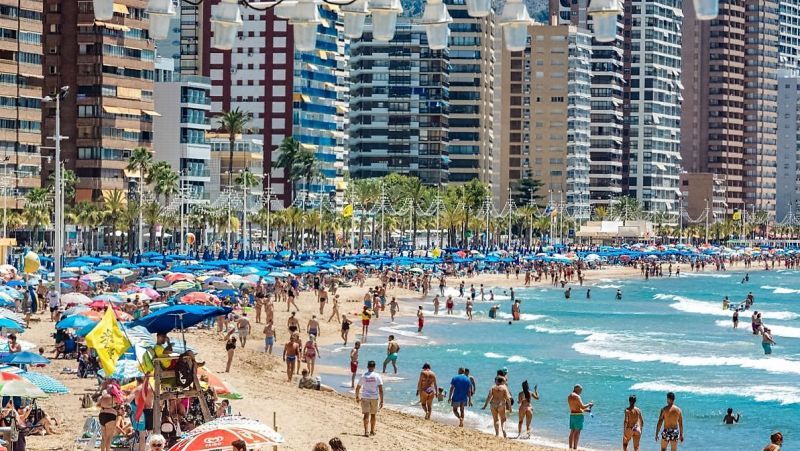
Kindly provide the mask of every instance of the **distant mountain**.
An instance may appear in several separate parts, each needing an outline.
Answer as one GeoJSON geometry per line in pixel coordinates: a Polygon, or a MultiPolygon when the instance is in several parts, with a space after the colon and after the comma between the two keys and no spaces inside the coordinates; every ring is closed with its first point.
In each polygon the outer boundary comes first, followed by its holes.
{"type": "MultiPolygon", "coordinates": [[[[547,19],[548,0],[524,0],[528,8],[529,14],[538,21],[543,21],[547,19]]],[[[420,17],[423,12],[425,4],[425,0],[401,0],[404,11],[403,15],[409,17],[420,17]]],[[[495,0],[494,3],[495,11],[499,13],[501,10],[506,0],[495,0]]]]}

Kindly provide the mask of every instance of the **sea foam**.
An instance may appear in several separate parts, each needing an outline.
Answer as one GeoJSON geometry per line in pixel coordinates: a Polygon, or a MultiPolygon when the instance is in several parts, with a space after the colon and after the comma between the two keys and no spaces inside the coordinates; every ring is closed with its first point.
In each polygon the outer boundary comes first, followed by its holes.
{"type": "Polygon", "coordinates": [[[734,396],[747,397],[759,402],[775,402],[785,405],[796,404],[800,403],[800,389],[792,386],[770,385],[746,386],[748,385],[708,386],[679,384],[666,381],[653,381],[637,383],[631,386],[630,390],[642,391],[686,393],[711,396],[734,396]]]}

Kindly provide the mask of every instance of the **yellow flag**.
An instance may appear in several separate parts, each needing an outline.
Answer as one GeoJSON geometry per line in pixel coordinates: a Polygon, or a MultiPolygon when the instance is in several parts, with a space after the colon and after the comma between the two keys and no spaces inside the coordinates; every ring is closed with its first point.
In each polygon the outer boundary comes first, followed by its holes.
{"type": "Polygon", "coordinates": [[[345,205],[342,211],[342,216],[346,218],[351,217],[353,214],[353,206],[352,204],[348,204],[346,205],[345,205]]]}
{"type": "Polygon", "coordinates": [[[130,343],[120,328],[112,309],[108,308],[100,321],[86,337],[86,343],[88,347],[95,349],[106,376],[110,376],[115,372],[116,364],[119,359],[130,347],[130,343]]]}
{"type": "Polygon", "coordinates": [[[740,220],[742,219],[742,215],[741,211],[735,211],[733,214],[732,219],[736,221],[740,220]]]}

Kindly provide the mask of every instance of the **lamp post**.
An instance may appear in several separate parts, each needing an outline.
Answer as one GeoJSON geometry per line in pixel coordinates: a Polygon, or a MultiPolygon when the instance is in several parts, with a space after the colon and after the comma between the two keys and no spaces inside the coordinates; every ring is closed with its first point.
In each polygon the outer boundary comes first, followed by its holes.
{"type": "Polygon", "coordinates": [[[184,220],[185,221],[184,209],[185,193],[184,176],[188,173],[189,169],[185,168],[179,172],[179,192],[180,196],[179,209],[180,209],[179,236],[181,244],[180,247],[180,253],[184,256],[186,252],[184,228],[185,226],[184,220]]]}
{"type": "Polygon", "coordinates": [[[8,188],[7,179],[8,181],[7,172],[7,165],[10,158],[9,156],[5,155],[3,159],[3,177],[2,181],[3,193],[3,237],[4,239],[8,237],[7,232],[7,204],[8,188]]]}
{"type": "Polygon", "coordinates": [[[60,287],[63,245],[62,243],[64,230],[63,205],[63,187],[61,157],[61,141],[69,138],[61,135],[60,101],[67,97],[69,86],[63,86],[55,96],[48,96],[42,99],[46,102],[55,102],[56,106],[55,127],[55,135],[47,138],[55,142],[55,214],[55,219],[54,250],[53,254],[54,262],[54,283],[56,291],[60,299],[61,293],[61,285],[60,287]]]}

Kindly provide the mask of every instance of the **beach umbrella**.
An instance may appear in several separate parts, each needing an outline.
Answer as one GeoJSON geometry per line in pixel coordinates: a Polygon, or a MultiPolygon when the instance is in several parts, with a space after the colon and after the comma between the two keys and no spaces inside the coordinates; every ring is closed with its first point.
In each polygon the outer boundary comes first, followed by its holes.
{"type": "Polygon", "coordinates": [[[170,283],[174,283],[180,281],[194,281],[194,276],[190,274],[184,273],[173,273],[165,276],[164,279],[170,283]]]}
{"type": "Polygon", "coordinates": [[[75,314],[76,315],[69,316],[59,321],[56,325],[56,329],[81,329],[86,326],[90,324],[96,324],[98,320],[89,318],[83,315],[75,314]]]}
{"type": "Polygon", "coordinates": [[[28,351],[19,352],[5,355],[0,359],[0,362],[12,365],[30,365],[49,364],[50,360],[36,353],[28,351]]]}
{"type": "Polygon", "coordinates": [[[98,373],[99,374],[104,377],[120,380],[125,380],[140,377],[144,375],[140,368],[140,365],[138,361],[124,358],[117,361],[114,373],[110,376],[106,375],[104,370],[100,369],[98,373]]]}
{"type": "Polygon", "coordinates": [[[92,303],[92,299],[84,294],[80,293],[69,293],[64,295],[63,295],[61,299],[63,303],[68,304],[83,304],[87,305],[92,303]]]}
{"type": "Polygon", "coordinates": [[[173,305],[159,310],[132,322],[131,327],[142,326],[151,333],[166,333],[174,329],[178,329],[191,327],[207,319],[228,314],[233,309],[213,306],[199,305],[173,305]]]}
{"type": "Polygon", "coordinates": [[[8,331],[13,331],[22,332],[25,330],[24,326],[9,318],[0,317],[0,329],[8,331]]]}
{"type": "Polygon", "coordinates": [[[197,432],[180,441],[170,448],[170,451],[200,451],[225,450],[232,449],[232,442],[239,440],[245,441],[246,449],[256,451],[263,450],[278,445],[284,440],[275,433],[269,435],[245,426],[228,425],[226,426],[219,426],[214,429],[197,432]]]}
{"type": "Polygon", "coordinates": [[[20,380],[13,380],[3,383],[0,387],[0,396],[6,397],[37,398],[46,398],[48,395],[30,381],[20,376],[20,380]]]}
{"type": "Polygon", "coordinates": [[[133,293],[129,293],[125,295],[125,299],[128,301],[134,301],[138,296],[138,299],[142,301],[146,301],[151,300],[151,298],[148,294],[141,292],[137,292],[133,293]]]}
{"type": "Polygon", "coordinates": [[[193,288],[197,285],[193,282],[189,281],[180,281],[178,282],[173,284],[168,287],[170,291],[182,291],[188,289],[193,288]]]}
{"type": "Polygon", "coordinates": [[[290,277],[293,275],[285,271],[272,271],[266,275],[273,277],[290,277]]]}
{"type": "Polygon", "coordinates": [[[342,266],[342,269],[350,271],[357,270],[358,268],[357,266],[351,263],[349,263],[342,266]]]}
{"type": "Polygon", "coordinates": [[[7,283],[6,282],[6,286],[11,287],[16,287],[25,286],[25,284],[23,281],[19,280],[12,280],[7,283]]]}
{"type": "Polygon", "coordinates": [[[123,300],[119,297],[113,294],[108,293],[104,293],[93,298],[92,297],[93,301],[109,302],[114,303],[121,303],[122,301],[123,300]]]}
{"type": "Polygon", "coordinates": [[[193,292],[185,295],[180,298],[184,304],[203,304],[207,305],[211,304],[215,305],[219,305],[220,301],[218,297],[212,294],[204,292],[193,292]]]}
{"type": "Polygon", "coordinates": [[[132,276],[134,273],[130,269],[122,267],[120,267],[110,271],[110,274],[124,279],[125,278],[132,276]]]}
{"type": "Polygon", "coordinates": [[[229,384],[217,375],[213,373],[205,367],[198,367],[198,377],[202,383],[204,382],[213,389],[216,394],[220,397],[230,399],[242,399],[242,396],[229,384]]]}
{"type": "Polygon", "coordinates": [[[67,309],[63,312],[63,317],[65,318],[74,315],[83,311],[90,310],[91,308],[87,305],[76,305],[78,306],[74,306],[67,309]]]}
{"type": "Polygon", "coordinates": [[[96,273],[93,273],[89,274],[81,275],[80,280],[93,283],[101,282],[101,281],[105,280],[105,276],[96,273]]]}
{"type": "Polygon", "coordinates": [[[58,380],[50,376],[36,372],[28,371],[28,372],[19,373],[23,378],[29,381],[44,392],[50,394],[64,394],[69,393],[68,388],[58,380]]]}

